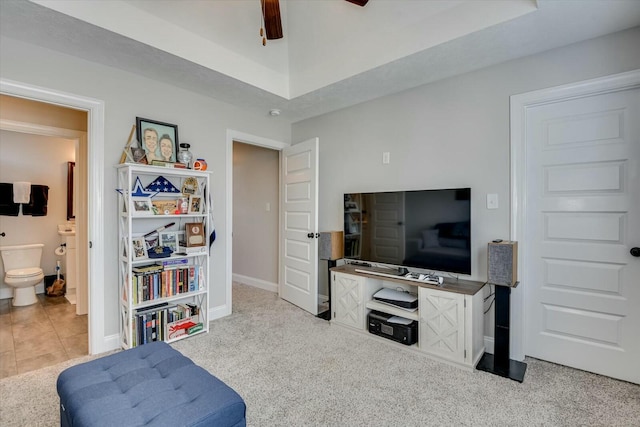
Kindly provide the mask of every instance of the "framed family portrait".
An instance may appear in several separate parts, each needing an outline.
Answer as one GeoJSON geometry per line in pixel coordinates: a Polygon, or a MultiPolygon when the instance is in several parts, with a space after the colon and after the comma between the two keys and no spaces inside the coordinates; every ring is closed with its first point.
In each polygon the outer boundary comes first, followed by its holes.
{"type": "Polygon", "coordinates": [[[138,162],[151,164],[155,161],[176,162],[177,157],[178,137],[178,129],[177,125],[136,117],[136,133],[140,148],[145,152],[144,161],[136,160],[138,162]]]}

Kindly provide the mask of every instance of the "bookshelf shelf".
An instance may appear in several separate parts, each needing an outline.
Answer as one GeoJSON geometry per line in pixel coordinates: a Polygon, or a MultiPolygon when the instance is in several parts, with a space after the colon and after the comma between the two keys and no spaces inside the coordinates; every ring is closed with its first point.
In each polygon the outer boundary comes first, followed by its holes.
{"type": "Polygon", "coordinates": [[[120,345],[125,349],[160,340],[172,342],[209,331],[208,321],[210,264],[209,259],[208,235],[211,229],[208,198],[210,186],[210,172],[168,168],[142,165],[123,164],[117,166],[117,180],[120,195],[118,199],[119,277],[120,345]],[[176,207],[181,199],[191,200],[197,198],[200,206],[192,212],[177,214],[157,214],[156,201],[164,208],[166,202],[176,201],[172,209],[176,207]],[[180,191],[187,187],[193,190],[191,194],[173,193],[155,193],[148,187],[159,177],[163,177],[180,191]],[[158,258],[149,256],[151,248],[166,248],[173,250],[170,255],[158,258]],[[145,199],[150,211],[140,213],[141,205],[136,203],[141,199],[145,199]]]}

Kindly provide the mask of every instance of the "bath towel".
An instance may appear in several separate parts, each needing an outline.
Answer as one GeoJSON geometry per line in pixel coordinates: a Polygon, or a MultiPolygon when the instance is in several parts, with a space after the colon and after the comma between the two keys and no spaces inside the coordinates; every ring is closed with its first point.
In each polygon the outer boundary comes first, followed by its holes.
{"type": "Polygon", "coordinates": [[[48,193],[49,187],[44,185],[31,185],[31,196],[30,200],[28,204],[22,204],[22,211],[23,215],[42,216],[47,216],[48,193]]]}
{"type": "Polygon", "coordinates": [[[0,215],[11,216],[19,216],[19,209],[20,205],[13,202],[13,184],[9,183],[0,183],[0,215]]]}
{"type": "Polygon", "coordinates": [[[22,204],[25,203],[29,203],[30,199],[31,189],[31,182],[13,182],[13,202],[22,204]]]}

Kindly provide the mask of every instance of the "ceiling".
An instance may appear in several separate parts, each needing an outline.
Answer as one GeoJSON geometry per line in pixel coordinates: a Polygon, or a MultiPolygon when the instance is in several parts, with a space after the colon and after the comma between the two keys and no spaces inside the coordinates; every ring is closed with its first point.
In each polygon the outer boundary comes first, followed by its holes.
{"type": "Polygon", "coordinates": [[[372,0],[363,8],[342,0],[280,0],[284,39],[269,41],[264,48],[258,33],[260,26],[260,0],[114,0],[106,1],[48,0],[0,0],[0,34],[152,78],[264,114],[273,109],[282,110],[278,120],[294,122],[473,70],[640,25],[640,0],[372,0]]]}

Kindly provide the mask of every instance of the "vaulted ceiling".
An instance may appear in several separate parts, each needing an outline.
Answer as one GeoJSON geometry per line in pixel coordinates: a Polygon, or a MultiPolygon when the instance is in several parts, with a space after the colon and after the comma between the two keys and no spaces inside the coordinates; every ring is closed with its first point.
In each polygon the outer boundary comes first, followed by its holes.
{"type": "Polygon", "coordinates": [[[4,36],[18,39],[146,76],[266,114],[271,109],[282,110],[281,119],[293,122],[476,69],[640,25],[640,0],[370,0],[364,8],[342,0],[280,0],[284,38],[262,45],[259,30],[261,23],[261,0],[112,0],[108,1],[46,0],[1,0],[0,5],[0,32],[4,36]]]}

